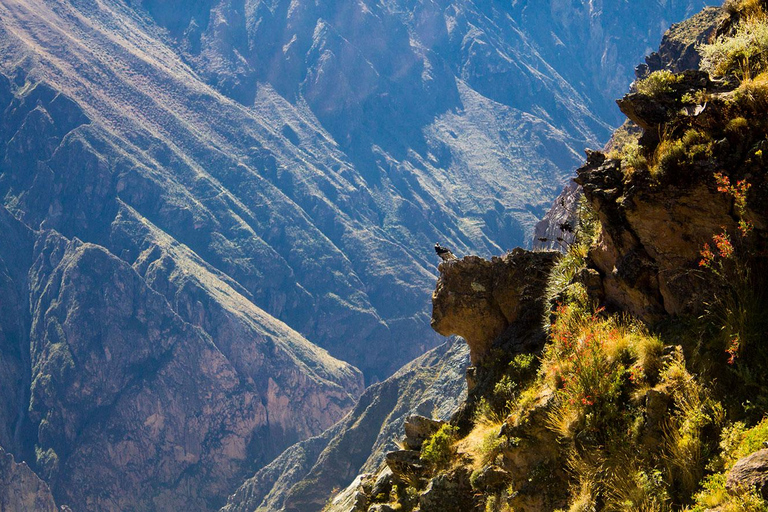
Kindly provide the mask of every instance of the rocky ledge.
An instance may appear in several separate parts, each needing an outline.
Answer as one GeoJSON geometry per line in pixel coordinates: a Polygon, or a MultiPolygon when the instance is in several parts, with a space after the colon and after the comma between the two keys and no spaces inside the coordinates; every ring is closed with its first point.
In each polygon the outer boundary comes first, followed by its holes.
{"type": "Polygon", "coordinates": [[[494,341],[506,332],[512,325],[517,325],[533,317],[538,321],[542,316],[530,313],[537,309],[535,305],[545,285],[549,271],[560,253],[555,252],[533,252],[516,249],[500,257],[494,257],[489,261],[476,256],[468,256],[462,259],[443,263],[439,266],[440,276],[432,297],[433,307],[431,326],[439,333],[445,336],[458,335],[464,338],[469,346],[472,364],[480,363],[490,349],[494,341]]]}
{"type": "MultiPolygon", "coordinates": [[[[59,512],[48,485],[43,481],[24,463],[16,463],[13,456],[0,447],[0,511],[7,512],[26,512],[30,511],[47,512],[59,512]]],[[[70,510],[67,508],[61,508],[62,512],[70,510]]]]}

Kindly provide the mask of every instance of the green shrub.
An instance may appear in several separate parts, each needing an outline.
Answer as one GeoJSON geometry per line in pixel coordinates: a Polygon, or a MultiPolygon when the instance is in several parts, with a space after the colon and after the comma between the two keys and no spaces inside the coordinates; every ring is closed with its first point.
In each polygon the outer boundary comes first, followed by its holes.
{"type": "Polygon", "coordinates": [[[733,97],[735,102],[743,110],[748,112],[761,113],[768,109],[768,72],[764,72],[753,79],[744,80],[735,92],[733,97]]]}
{"type": "Polygon", "coordinates": [[[695,129],[688,129],[680,139],[663,139],[657,147],[654,154],[653,163],[650,168],[651,175],[657,179],[661,176],[683,165],[690,165],[698,161],[710,158],[712,154],[713,139],[707,134],[695,129]]]}
{"type": "Polygon", "coordinates": [[[674,408],[674,412],[668,420],[665,438],[664,459],[671,482],[680,496],[690,496],[696,489],[704,473],[706,464],[715,450],[714,439],[706,435],[706,431],[717,430],[722,423],[725,412],[721,405],[711,397],[707,389],[686,370],[682,355],[678,354],[676,358],[668,364],[662,373],[662,385],[671,392],[674,408]]]}
{"type": "Polygon", "coordinates": [[[768,70],[768,22],[765,17],[750,17],[737,26],[736,34],[730,37],[724,36],[717,39],[714,43],[702,45],[699,49],[702,56],[701,68],[713,75],[719,77],[730,75],[735,76],[741,80],[747,80],[763,72],[768,70]]]}
{"type": "Polygon", "coordinates": [[[673,92],[674,86],[682,80],[682,75],[678,75],[666,70],[660,70],[652,73],[646,78],[637,82],[636,87],[637,92],[643,95],[653,97],[663,94],[673,92]]]}
{"type": "Polygon", "coordinates": [[[648,162],[643,153],[643,148],[640,146],[638,141],[628,143],[624,147],[621,155],[622,167],[626,174],[631,168],[631,170],[648,169],[648,162]]]}
{"type": "Polygon", "coordinates": [[[436,469],[444,469],[449,466],[455,453],[454,445],[457,439],[458,428],[449,424],[445,424],[429,439],[423,443],[420,458],[436,469]]]}
{"type": "Polygon", "coordinates": [[[690,512],[706,512],[710,510],[717,510],[721,512],[768,512],[768,503],[760,497],[754,489],[741,495],[733,496],[725,489],[726,477],[725,473],[721,473],[707,476],[702,483],[702,490],[694,496],[695,501],[695,505],[690,512]]]}
{"type": "Polygon", "coordinates": [[[726,126],[726,132],[737,134],[739,134],[745,131],[749,128],[749,122],[743,117],[737,117],[730,120],[726,126]]]}
{"type": "Polygon", "coordinates": [[[613,480],[609,485],[606,509],[627,512],[641,511],[646,512],[665,512],[671,510],[670,499],[663,474],[660,470],[654,469],[647,471],[629,467],[624,476],[613,480]]]}
{"type": "Polygon", "coordinates": [[[479,448],[480,461],[483,466],[493,463],[500,452],[503,443],[501,438],[499,438],[497,430],[492,430],[486,433],[479,448]]]}

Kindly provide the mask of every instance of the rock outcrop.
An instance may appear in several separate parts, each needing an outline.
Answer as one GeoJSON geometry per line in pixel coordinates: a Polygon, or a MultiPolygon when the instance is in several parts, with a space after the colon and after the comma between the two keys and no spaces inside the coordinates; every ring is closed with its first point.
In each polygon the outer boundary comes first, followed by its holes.
{"type": "MultiPolygon", "coordinates": [[[[551,29],[544,32],[546,44],[520,28],[549,9],[483,10],[471,3],[359,4],[231,1],[170,2],[105,0],[97,4],[59,0],[28,0],[0,3],[0,295],[0,443],[47,481],[58,502],[82,509],[215,510],[235,487],[292,443],[318,434],[342,417],[363,389],[359,366],[369,382],[377,382],[439,342],[422,307],[436,272],[427,248],[436,239],[452,240],[460,252],[493,253],[522,242],[568,169],[578,162],[578,149],[607,135],[605,115],[590,113],[590,94],[571,55],[552,68],[537,47],[554,57],[564,48],[582,50],[573,40],[611,41],[614,33],[633,45],[659,31],[656,19],[633,17],[638,29],[627,36],[620,10],[611,23],[560,26],[557,30],[570,44],[552,44],[551,29]],[[602,37],[591,37],[593,27],[607,27],[602,37]]],[[[360,450],[345,471],[324,463],[310,477],[320,485],[344,485],[364,461],[360,450]]],[[[462,386],[452,381],[421,401],[451,407],[462,386]]],[[[631,55],[592,60],[617,84],[629,79],[615,65],[631,55]]],[[[655,18],[681,17],[690,7],[687,0],[653,8],[655,18]]],[[[371,413],[369,439],[380,450],[381,415],[371,413]]],[[[311,467],[322,444],[315,440],[298,449],[311,467]]],[[[288,499],[299,508],[319,498],[298,488],[288,499]]],[[[394,422],[413,409],[391,397],[394,422]]],[[[578,12],[590,21],[603,15],[591,6],[578,12]]],[[[434,384],[431,374],[407,382],[434,384]]]]}
{"type": "Polygon", "coordinates": [[[47,484],[43,481],[24,463],[17,463],[12,455],[6,452],[0,446],[0,511],[7,512],[59,512],[49,488],[47,484]]]}
{"type": "Polygon", "coordinates": [[[637,93],[628,94],[618,103],[623,111],[645,130],[640,142],[645,148],[657,148],[662,125],[669,133],[677,130],[678,144],[684,135],[704,137],[699,147],[707,149],[706,157],[677,156],[656,164],[655,176],[651,177],[648,169],[626,171],[620,160],[612,160],[597,152],[589,153],[586,165],[579,169],[577,180],[597,214],[602,227],[597,245],[590,252],[590,259],[601,273],[607,301],[647,321],[658,320],[661,316],[699,312],[714,290],[703,282],[699,266],[705,244],[711,243],[714,235],[722,233],[737,235],[739,218],[735,209],[733,197],[716,182],[715,173],[730,168],[732,184],[744,179],[750,183],[749,203],[742,215],[756,228],[756,234],[763,233],[768,221],[762,208],[766,201],[763,185],[765,178],[759,171],[762,161],[762,141],[749,148],[724,127],[732,83],[712,83],[704,72],[686,71],[668,91],[652,97],[637,93]],[[680,96],[691,91],[706,91],[710,96],[708,103],[694,118],[680,107],[680,96]],[[711,140],[710,132],[718,137],[718,141],[711,140]]]}
{"type": "MultiPolygon", "coordinates": [[[[758,279],[723,283],[729,264],[764,272],[768,202],[764,154],[767,150],[764,97],[739,97],[729,80],[714,82],[705,72],[689,70],[677,76],[662,73],[660,84],[646,83],[619,103],[632,122],[622,134],[636,153],[625,152],[618,139],[610,154],[590,150],[577,180],[586,198],[581,235],[567,256],[518,250],[490,261],[471,256],[442,264],[433,300],[433,327],[443,335],[462,335],[468,343],[474,368],[470,368],[468,399],[431,443],[424,445],[416,435],[386,457],[387,469],[360,475],[328,504],[328,511],[365,512],[386,510],[455,511],[514,509],[521,511],[663,509],[685,502],[741,503],[741,497],[729,498],[719,487],[721,475],[706,477],[708,469],[724,463],[740,445],[744,424],[725,431],[726,410],[737,415],[760,414],[764,408],[765,310],[758,279]],[[737,304],[743,317],[693,325],[706,330],[733,328],[723,322],[744,322],[723,350],[722,338],[698,332],[694,341],[670,325],[677,315],[705,322],[703,308],[734,284],[744,286],[747,299],[759,296],[753,304],[737,304]],[[726,405],[732,390],[718,389],[709,377],[717,374],[741,387],[739,398],[761,403],[745,412],[742,400],[726,405]],[[739,247],[730,244],[727,234],[744,237],[739,247]],[[742,333],[753,336],[742,347],[738,344],[742,333]],[[547,281],[548,272],[556,261],[561,263],[547,281]],[[553,320],[546,336],[542,320],[553,320]],[[542,358],[532,357],[547,341],[542,358]],[[757,358],[741,365],[745,353],[757,358]],[[682,446],[696,456],[680,456],[682,446]],[[654,332],[641,321],[656,325],[654,332]],[[544,300],[545,284],[551,296],[544,300]]],[[[734,495],[753,490],[766,497],[766,449],[739,460],[729,473],[725,487],[734,495]]],[[[714,9],[697,18],[711,33],[721,13],[714,9]]],[[[757,436],[765,436],[765,420],[742,436],[752,447],[757,436]]],[[[693,38],[675,51],[688,53],[698,39],[693,38]]],[[[679,66],[693,65],[690,56],[682,55],[679,66]]]]}
{"type": "Polygon", "coordinates": [[[558,252],[531,252],[517,249],[501,257],[495,257],[490,261],[471,255],[460,260],[443,263],[439,266],[440,275],[432,300],[433,304],[432,327],[443,336],[460,335],[468,342],[472,364],[481,362],[495,340],[531,310],[541,295],[549,270],[559,256],[558,252]]]}
{"type": "Polygon", "coordinates": [[[740,494],[754,490],[763,498],[768,499],[768,449],[762,449],[736,462],[727,475],[726,485],[726,489],[733,494],[740,494]]]}
{"type": "Polygon", "coordinates": [[[698,68],[701,60],[701,56],[698,50],[698,46],[710,42],[727,19],[727,14],[721,7],[707,7],[700,12],[682,22],[674,24],[664,34],[658,51],[652,53],[645,58],[645,63],[636,68],[636,78],[641,79],[647,77],[650,73],[664,69],[676,73],[698,68]]]}

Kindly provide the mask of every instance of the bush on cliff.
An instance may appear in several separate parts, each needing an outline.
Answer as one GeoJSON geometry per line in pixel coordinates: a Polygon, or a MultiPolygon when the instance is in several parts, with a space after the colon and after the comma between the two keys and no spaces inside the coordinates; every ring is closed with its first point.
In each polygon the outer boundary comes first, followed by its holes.
{"type": "Polygon", "coordinates": [[[454,454],[456,453],[454,445],[457,439],[458,429],[450,424],[445,424],[432,436],[422,445],[420,458],[436,469],[445,469],[451,464],[454,454]]]}
{"type": "Polygon", "coordinates": [[[674,89],[674,85],[681,81],[681,76],[666,70],[660,70],[652,73],[646,78],[637,82],[636,85],[637,92],[646,96],[655,97],[662,94],[671,93],[674,89]]]}
{"type": "Polygon", "coordinates": [[[741,80],[748,80],[768,70],[768,18],[759,6],[753,14],[738,25],[735,36],[725,36],[718,38],[714,43],[702,45],[700,49],[702,56],[702,68],[714,76],[721,77],[731,75],[741,80]]]}

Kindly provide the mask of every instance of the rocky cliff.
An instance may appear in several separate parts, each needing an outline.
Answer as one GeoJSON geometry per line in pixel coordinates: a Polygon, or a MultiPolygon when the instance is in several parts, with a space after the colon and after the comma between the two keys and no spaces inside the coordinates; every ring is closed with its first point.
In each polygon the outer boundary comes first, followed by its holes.
{"type": "Polygon", "coordinates": [[[557,257],[557,253],[549,252],[530,253],[517,249],[512,252],[489,261],[473,256],[443,263],[439,266],[440,274],[433,297],[432,327],[439,333],[445,336],[458,335],[465,339],[469,347],[472,364],[478,364],[490,351],[492,344],[513,327],[518,328],[532,319],[537,325],[541,317],[540,292],[557,257]]]}
{"type": "MultiPolygon", "coordinates": [[[[2,209],[0,213],[5,241],[0,250],[5,285],[12,300],[3,304],[10,311],[30,311],[16,317],[16,330],[3,330],[4,377],[13,391],[4,396],[4,442],[20,453],[35,452],[34,464],[60,501],[77,509],[174,508],[179,502],[196,509],[213,505],[260,460],[268,459],[285,445],[320,432],[337,421],[351,405],[362,384],[359,373],[310,344],[286,326],[270,320],[207,268],[190,258],[187,267],[167,274],[167,288],[182,305],[208,289],[208,308],[203,310],[199,301],[190,302],[199,325],[183,319],[164,296],[150,286],[147,278],[100,246],[66,238],[52,230],[32,231],[2,209]],[[173,277],[184,283],[174,287],[173,277]]],[[[159,267],[149,273],[164,275],[159,267]]]]}
{"type": "Polygon", "coordinates": [[[24,463],[17,463],[12,455],[0,448],[0,488],[0,510],[7,512],[25,512],[29,511],[56,512],[60,510],[56,505],[47,484],[43,481],[24,463]]]}
{"type": "MultiPolygon", "coordinates": [[[[31,466],[49,485],[57,502],[79,509],[217,509],[243,481],[293,443],[318,434],[348,413],[366,382],[381,381],[440,341],[429,328],[428,297],[436,271],[429,248],[436,239],[449,241],[459,253],[491,254],[522,242],[584,145],[607,137],[610,116],[590,110],[592,88],[572,78],[571,57],[550,66],[545,46],[578,52],[586,34],[571,23],[532,36],[552,15],[568,22],[566,4],[528,8],[422,3],[161,2],[10,0],[0,2],[0,293],[0,384],[5,391],[0,398],[0,445],[31,466]]],[[[654,7],[652,17],[631,17],[638,29],[631,35],[606,18],[618,14],[586,2],[570,6],[594,22],[595,40],[634,42],[656,36],[658,19],[683,16],[691,2],[672,2],[654,7]]],[[[610,59],[601,72],[627,77],[610,59]]]]}
{"type": "Polygon", "coordinates": [[[469,398],[447,424],[420,419],[428,432],[414,437],[413,425],[406,425],[402,448],[387,455],[385,465],[372,475],[361,475],[352,487],[329,502],[326,511],[393,511],[692,510],[697,511],[766,510],[766,449],[768,445],[768,381],[763,370],[768,358],[765,285],[766,245],[768,241],[766,163],[768,92],[768,41],[756,33],[768,33],[768,3],[739,1],[729,3],[721,14],[708,11],[671,31],[688,33],[690,43],[667,55],[670,61],[691,65],[690,49],[701,40],[694,70],[657,69],[644,75],[618,105],[637,128],[618,132],[608,153],[590,151],[576,178],[584,193],[574,220],[573,235],[563,254],[517,251],[489,262],[473,256],[443,264],[434,296],[433,325],[441,333],[465,335],[475,366],[468,371],[469,398]],[[524,296],[520,308],[538,323],[507,313],[524,296]],[[506,276],[515,287],[499,286],[506,276]]]}
{"type": "Polygon", "coordinates": [[[386,453],[394,447],[408,417],[418,415],[447,419],[452,415],[466,396],[465,372],[467,365],[467,346],[459,340],[454,340],[436,348],[406,366],[386,380],[367,389],[349,415],[322,435],[295,445],[247,481],[231,496],[222,511],[281,510],[300,512],[321,509],[333,491],[350,486],[348,491],[354,495],[357,485],[349,485],[359,473],[372,473],[380,466],[386,453]]]}

